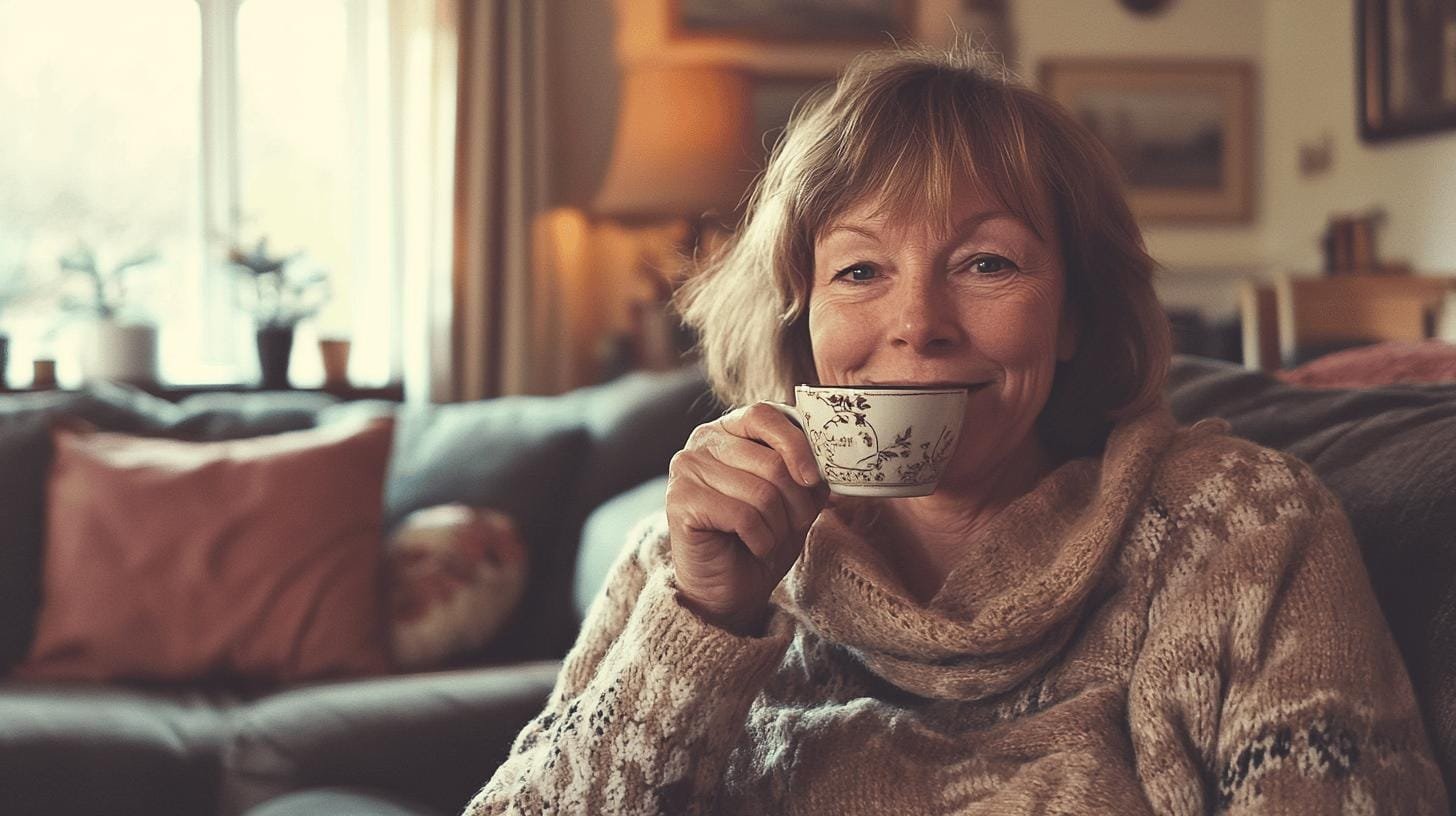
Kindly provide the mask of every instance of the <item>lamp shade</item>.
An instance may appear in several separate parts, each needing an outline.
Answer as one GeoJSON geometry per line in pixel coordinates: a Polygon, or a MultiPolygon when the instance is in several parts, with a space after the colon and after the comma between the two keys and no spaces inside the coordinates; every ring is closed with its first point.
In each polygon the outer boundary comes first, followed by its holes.
{"type": "Polygon", "coordinates": [[[755,161],[751,152],[749,86],[746,76],[728,69],[709,67],[641,66],[630,68],[625,74],[611,161],[592,208],[599,214],[624,219],[650,219],[701,215],[707,212],[733,211],[752,176],[755,161]]]}

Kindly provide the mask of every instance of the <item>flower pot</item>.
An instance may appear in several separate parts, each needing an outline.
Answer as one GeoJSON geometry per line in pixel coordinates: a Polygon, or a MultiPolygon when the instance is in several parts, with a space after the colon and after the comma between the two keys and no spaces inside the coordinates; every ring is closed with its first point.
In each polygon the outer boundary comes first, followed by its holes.
{"type": "Polygon", "coordinates": [[[157,383],[158,334],[155,326],[140,324],[124,324],[109,320],[97,320],[91,324],[89,336],[83,347],[82,366],[84,378],[88,381],[110,381],[145,385],[157,383]]]}
{"type": "Polygon", "coordinates": [[[53,389],[57,386],[56,365],[55,359],[39,358],[33,361],[33,368],[32,389],[39,390],[53,389]]]}
{"type": "Polygon", "coordinates": [[[289,388],[288,372],[294,340],[294,331],[292,327],[265,327],[257,329],[256,338],[261,377],[261,387],[266,390],[285,390],[289,388]]]}
{"type": "Polygon", "coordinates": [[[351,344],[348,339],[319,339],[319,345],[324,373],[324,384],[326,388],[342,388],[348,385],[348,368],[351,344]]]}

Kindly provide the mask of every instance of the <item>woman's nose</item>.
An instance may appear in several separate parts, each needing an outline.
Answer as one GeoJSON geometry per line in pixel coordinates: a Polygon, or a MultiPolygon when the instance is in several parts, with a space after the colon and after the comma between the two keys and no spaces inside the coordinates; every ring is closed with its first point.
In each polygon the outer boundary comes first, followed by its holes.
{"type": "Polygon", "coordinates": [[[962,333],[956,319],[953,302],[948,292],[932,281],[909,282],[901,288],[899,300],[894,310],[891,341],[893,345],[904,347],[923,353],[952,348],[958,343],[962,333]]]}

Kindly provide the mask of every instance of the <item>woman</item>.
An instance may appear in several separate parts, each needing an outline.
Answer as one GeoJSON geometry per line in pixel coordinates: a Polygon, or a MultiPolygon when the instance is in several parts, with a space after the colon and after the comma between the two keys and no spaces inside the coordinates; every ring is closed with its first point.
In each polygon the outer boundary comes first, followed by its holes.
{"type": "Polygon", "coordinates": [[[1104,149],[1052,102],[980,70],[971,56],[902,53],[861,58],[828,94],[799,111],[761,179],[742,230],[684,297],[717,392],[738,409],[699,429],[671,464],[666,514],[620,557],[542,714],[520,733],[511,755],[470,806],[470,813],[723,813],[786,814],[1055,813],[1446,813],[1446,798],[1405,673],[1338,504],[1299,461],[1228,436],[1221,422],[1177,428],[1160,399],[1171,343],[1151,282],[1153,269],[1104,149]],[[889,500],[828,498],[802,433],[762,400],[787,401],[798,383],[956,383],[972,389],[960,446],[933,496],[889,500]]]}

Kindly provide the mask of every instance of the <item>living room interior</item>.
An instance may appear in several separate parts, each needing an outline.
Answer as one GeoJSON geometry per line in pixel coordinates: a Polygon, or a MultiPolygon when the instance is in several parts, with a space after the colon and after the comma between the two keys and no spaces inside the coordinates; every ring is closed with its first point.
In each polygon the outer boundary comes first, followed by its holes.
{"type": "Polygon", "coordinates": [[[1122,166],[1179,348],[1168,400],[1180,421],[1222,416],[1238,434],[1305,458],[1346,504],[1377,593],[1408,665],[1448,787],[1456,782],[1456,557],[1456,464],[1440,454],[1456,434],[1456,96],[1456,6],[1398,0],[507,0],[0,0],[0,230],[0,616],[0,812],[72,814],[458,813],[546,698],[586,611],[637,520],[661,507],[668,462],[696,425],[720,414],[671,303],[693,264],[730,237],[753,179],[795,106],[865,49],[969,42],[1063,103],[1107,141],[1122,166]]]}

